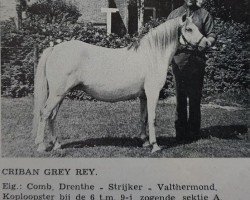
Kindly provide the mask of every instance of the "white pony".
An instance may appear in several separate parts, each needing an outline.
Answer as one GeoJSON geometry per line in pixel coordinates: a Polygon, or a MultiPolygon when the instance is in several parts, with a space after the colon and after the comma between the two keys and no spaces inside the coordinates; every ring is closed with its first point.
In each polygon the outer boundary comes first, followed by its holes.
{"type": "Polygon", "coordinates": [[[36,136],[35,143],[38,144],[38,151],[45,151],[46,147],[44,143],[44,134],[46,122],[48,122],[53,138],[54,149],[61,148],[53,131],[54,121],[61,103],[68,91],[75,86],[81,84],[85,92],[98,100],[109,102],[114,102],[132,99],[139,96],[141,105],[141,138],[144,142],[144,146],[153,145],[152,153],[161,149],[157,144],[155,132],[155,114],[159,93],[165,82],[169,65],[178,47],[179,41],[183,44],[195,45],[203,48],[208,45],[208,41],[199,31],[190,18],[185,16],[170,20],[153,29],[141,39],[139,44],[135,45],[130,48],[112,49],[91,45],[80,41],[74,40],[61,43],[53,47],[47,48],[43,53],[40,59],[35,77],[34,104],[33,132],[36,136]],[[146,128],[147,122],[149,129],[149,142],[147,138],[146,128]]]}

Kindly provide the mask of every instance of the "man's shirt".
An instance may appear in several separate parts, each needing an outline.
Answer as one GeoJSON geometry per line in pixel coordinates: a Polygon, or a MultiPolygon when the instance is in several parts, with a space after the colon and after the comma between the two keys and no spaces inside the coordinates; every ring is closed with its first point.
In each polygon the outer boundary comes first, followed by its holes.
{"type": "MultiPolygon", "coordinates": [[[[192,20],[194,24],[198,27],[199,31],[206,37],[212,37],[216,38],[216,34],[214,32],[214,22],[212,17],[209,13],[209,12],[202,8],[199,8],[191,12],[192,16],[192,20]]],[[[193,54],[190,52],[186,52],[184,53],[180,53],[174,56],[174,60],[175,62],[178,66],[182,66],[187,64],[189,57],[193,54]]],[[[179,17],[183,15],[187,12],[187,7],[184,3],[184,5],[178,8],[171,12],[167,19],[171,19],[179,17]]]]}

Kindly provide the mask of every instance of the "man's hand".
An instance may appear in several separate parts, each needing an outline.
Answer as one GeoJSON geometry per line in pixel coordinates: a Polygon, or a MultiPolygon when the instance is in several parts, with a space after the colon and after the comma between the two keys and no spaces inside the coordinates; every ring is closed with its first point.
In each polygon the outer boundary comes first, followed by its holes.
{"type": "Polygon", "coordinates": [[[207,40],[211,43],[209,47],[213,46],[215,43],[216,39],[213,37],[207,37],[207,40]]]}
{"type": "Polygon", "coordinates": [[[212,46],[213,46],[215,42],[215,38],[211,37],[206,37],[208,38],[204,38],[204,39],[201,46],[198,47],[198,50],[202,52],[204,52],[212,46]]]}

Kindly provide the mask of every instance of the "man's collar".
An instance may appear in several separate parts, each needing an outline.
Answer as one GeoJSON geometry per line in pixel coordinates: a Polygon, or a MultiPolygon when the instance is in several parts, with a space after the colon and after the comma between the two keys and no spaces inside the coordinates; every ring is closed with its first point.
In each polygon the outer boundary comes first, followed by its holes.
{"type": "Polygon", "coordinates": [[[184,3],[183,6],[184,9],[186,10],[190,9],[191,11],[195,11],[199,9],[199,7],[197,6],[188,7],[186,3],[184,3]]]}

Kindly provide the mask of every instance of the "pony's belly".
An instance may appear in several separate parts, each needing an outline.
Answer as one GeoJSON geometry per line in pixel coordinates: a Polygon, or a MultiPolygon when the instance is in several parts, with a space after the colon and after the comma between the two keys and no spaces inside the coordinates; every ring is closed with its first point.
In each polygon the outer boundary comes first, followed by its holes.
{"type": "Polygon", "coordinates": [[[94,86],[85,86],[84,88],[85,92],[93,97],[98,100],[112,102],[128,100],[135,98],[141,95],[142,91],[142,85],[140,84],[137,84],[133,85],[129,86],[131,87],[115,88],[105,87],[104,85],[100,87],[94,86]]]}

